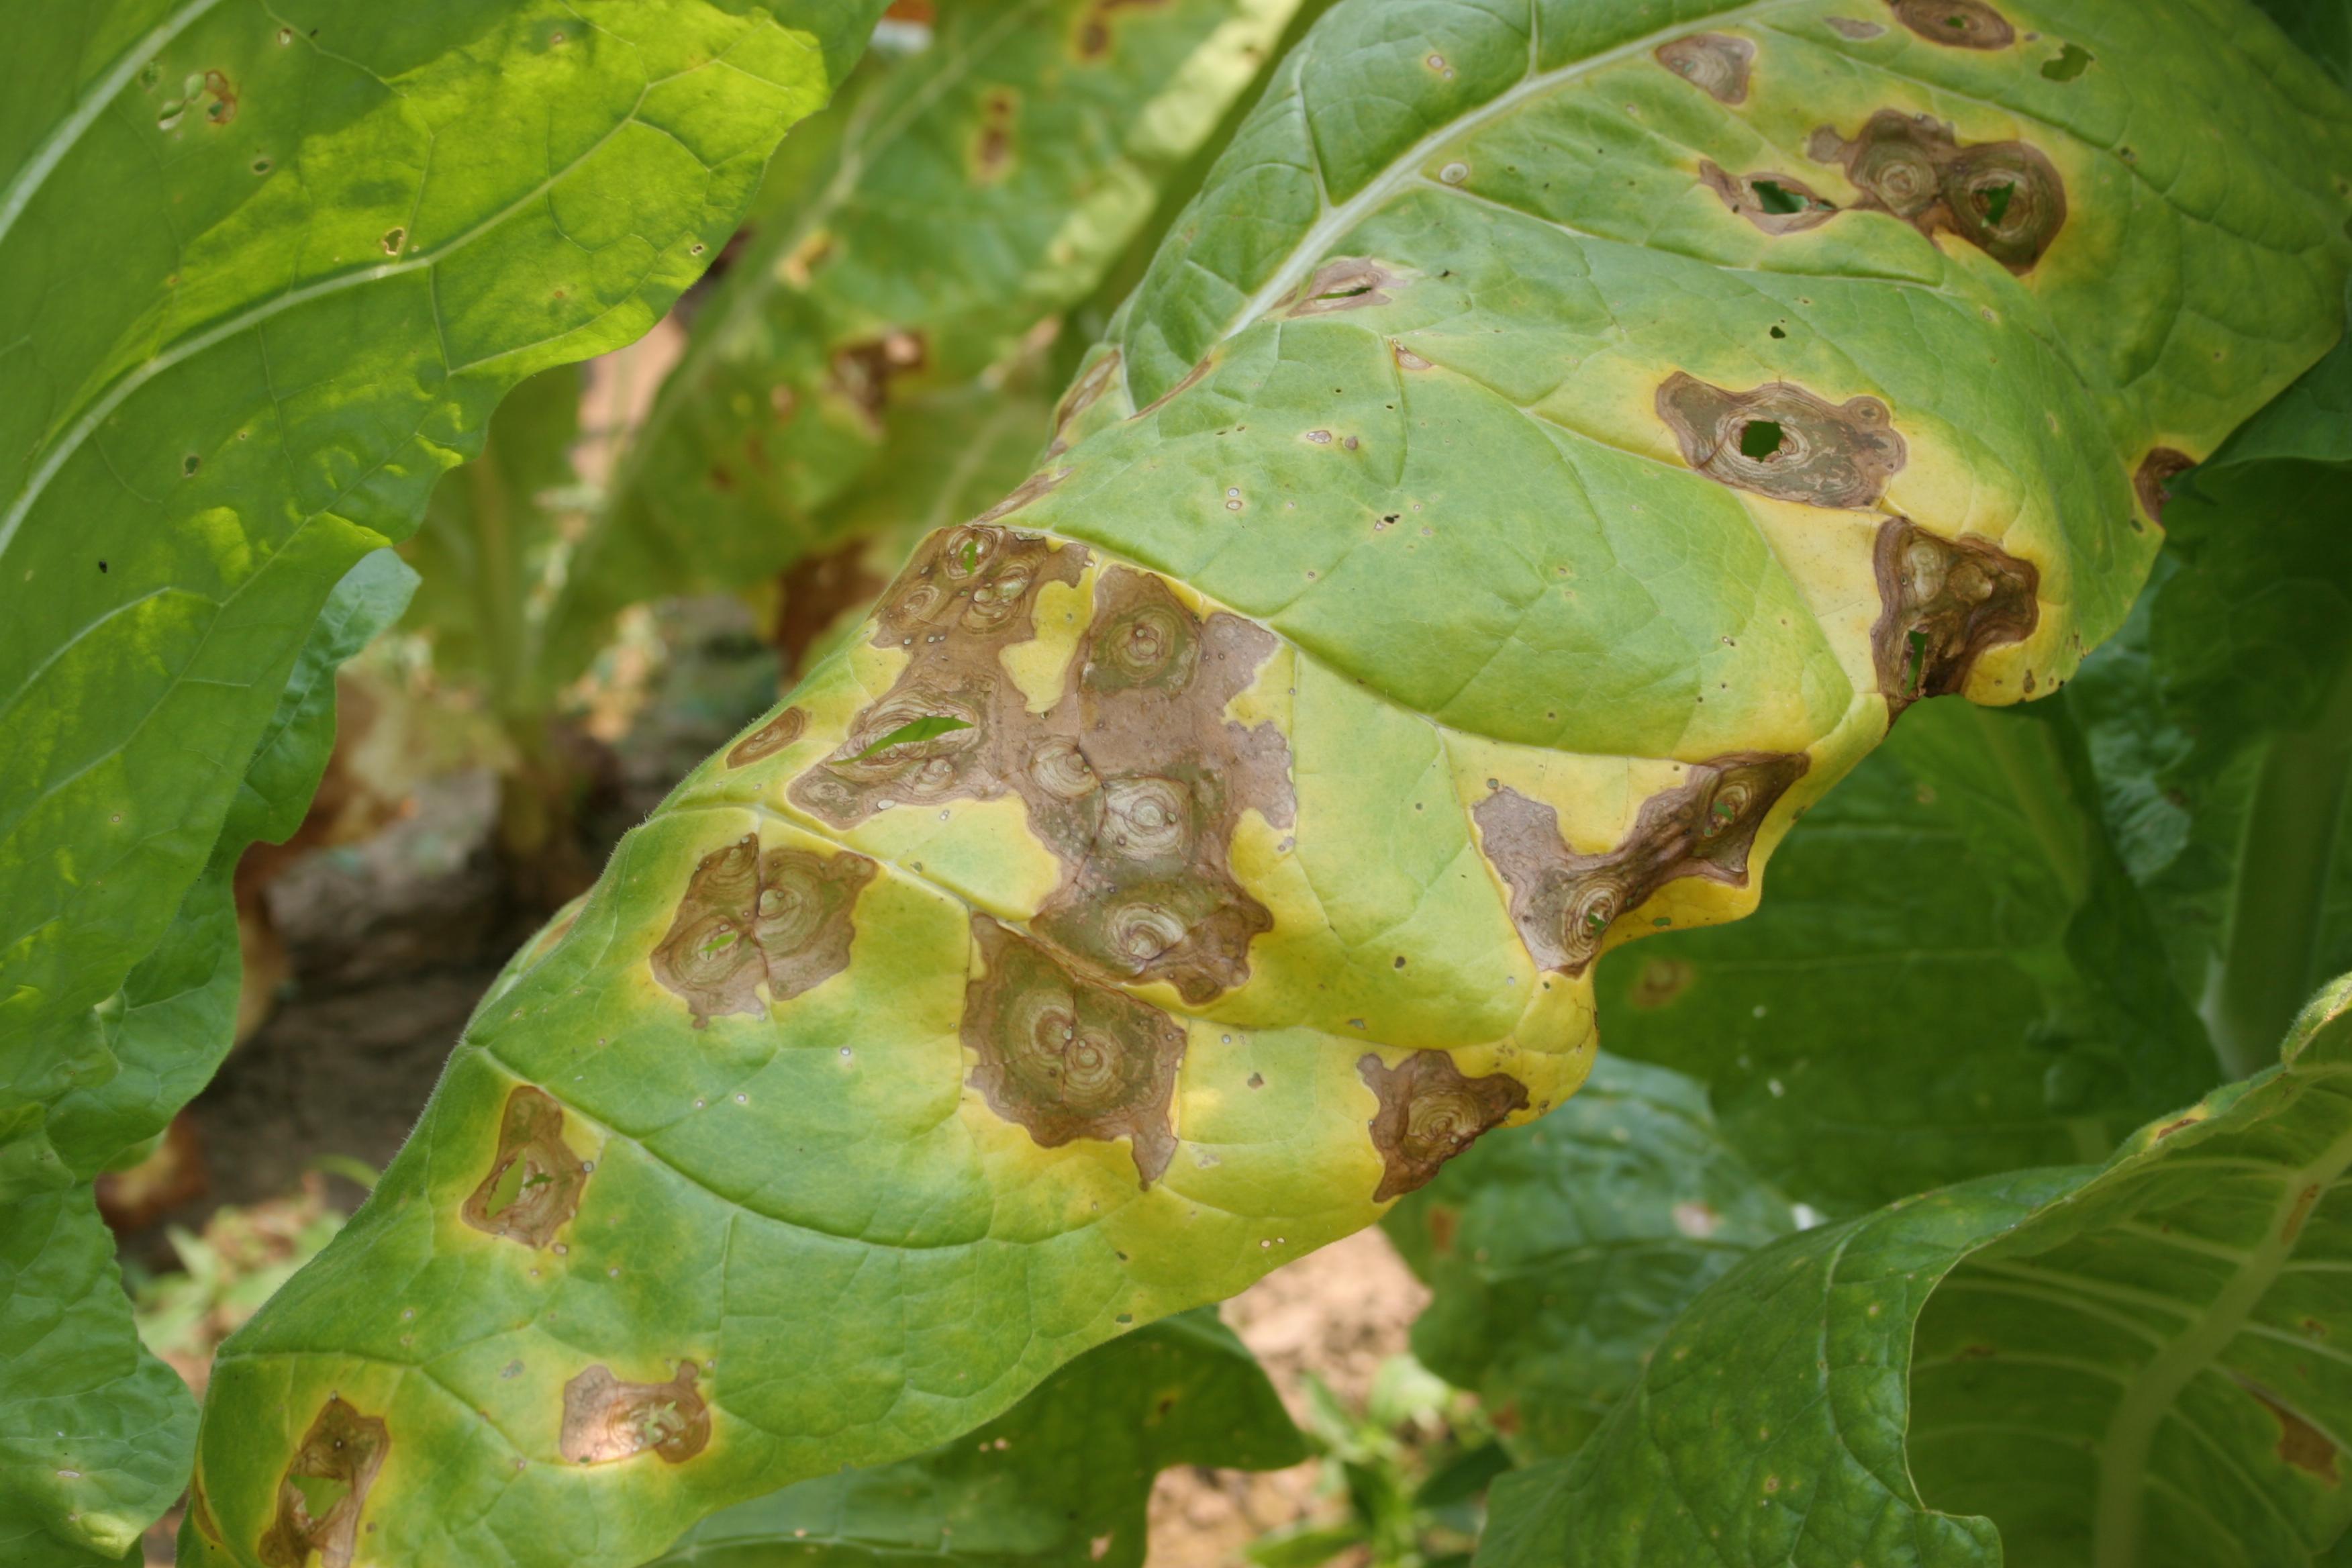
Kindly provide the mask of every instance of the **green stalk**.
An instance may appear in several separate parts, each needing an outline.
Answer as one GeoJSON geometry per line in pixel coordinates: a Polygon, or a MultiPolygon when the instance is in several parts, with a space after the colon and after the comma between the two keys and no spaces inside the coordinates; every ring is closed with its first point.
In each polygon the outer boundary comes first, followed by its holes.
{"type": "Polygon", "coordinates": [[[2241,1079],[2274,1063],[2278,1042],[2315,984],[2322,909],[2352,762],[2352,662],[2347,662],[2313,725],[2276,736],[2264,758],[2252,793],[2221,953],[2212,966],[2200,1009],[2225,1073],[2241,1079]]]}

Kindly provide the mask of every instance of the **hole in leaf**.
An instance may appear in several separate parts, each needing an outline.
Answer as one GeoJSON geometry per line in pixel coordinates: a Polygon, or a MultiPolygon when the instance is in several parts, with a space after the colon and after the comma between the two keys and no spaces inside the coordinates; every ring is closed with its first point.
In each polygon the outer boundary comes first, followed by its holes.
{"type": "Polygon", "coordinates": [[[1317,300],[1328,300],[1354,298],[1371,292],[1371,287],[1369,283],[1356,285],[1316,295],[1317,300]]]}
{"type": "Polygon", "coordinates": [[[1781,449],[1784,438],[1782,427],[1778,422],[1765,420],[1753,420],[1743,426],[1739,437],[1739,449],[1742,456],[1756,460],[1768,458],[1781,449]]]}
{"type": "Polygon", "coordinates": [[[1924,630],[1915,628],[1907,633],[1908,651],[1903,689],[1914,697],[1918,695],[1924,676],[1924,668],[1928,637],[1924,630]]]}
{"type": "Polygon", "coordinates": [[[2063,45],[2060,55],[2043,63],[2040,68],[2042,77],[2056,81],[2070,82],[2079,78],[2095,58],[2079,45],[2070,42],[2063,45]]]}
{"type": "Polygon", "coordinates": [[[949,715],[933,714],[920,717],[897,728],[870,744],[857,754],[854,761],[865,761],[886,750],[900,745],[915,743],[974,726],[968,721],[949,715]]]}
{"type": "Polygon", "coordinates": [[[202,459],[197,454],[190,454],[184,458],[183,468],[184,477],[193,477],[200,470],[202,459]]]}
{"type": "Polygon", "coordinates": [[[1997,227],[2001,224],[2015,195],[2016,187],[2012,184],[2003,184],[1988,189],[1980,197],[1980,203],[1989,224],[1997,227]]]}
{"type": "Polygon", "coordinates": [[[1769,335],[1774,339],[1785,339],[1787,334],[1781,327],[1775,325],[1769,328],[1769,335]]]}
{"type": "Polygon", "coordinates": [[[1804,199],[1776,182],[1765,179],[1757,179],[1751,183],[1760,204],[1767,213],[1784,216],[1806,211],[1807,204],[1804,199]]]}

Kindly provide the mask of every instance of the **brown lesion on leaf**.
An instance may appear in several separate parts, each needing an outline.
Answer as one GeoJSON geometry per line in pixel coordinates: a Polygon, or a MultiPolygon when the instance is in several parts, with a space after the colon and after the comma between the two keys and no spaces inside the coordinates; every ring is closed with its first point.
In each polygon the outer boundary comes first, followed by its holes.
{"type": "Polygon", "coordinates": [[[1176,1145],[1170,1107],[1185,1046],[1185,1030],[1174,1018],[1114,988],[1085,979],[1062,963],[1052,951],[984,916],[972,917],[972,932],[984,972],[966,991],[961,1038],[979,1059],[969,1081],[997,1115],[1025,1129],[1038,1146],[1054,1149],[1081,1137],[1106,1142],[1128,1137],[1141,1185],[1147,1188],[1167,1170],[1176,1145]]]}
{"type": "Polygon", "coordinates": [[[1700,33],[1669,41],[1653,51],[1661,65],[1696,85],[1721,103],[1733,106],[1746,101],[1756,46],[1748,39],[1715,33],[1700,33]]]}
{"type": "Polygon", "coordinates": [[[2001,49],[2015,40],[2015,30],[2009,22],[1985,0],[1887,0],[1898,22],[1916,35],[1938,45],[1980,50],[2001,49]]]}
{"type": "Polygon", "coordinates": [[[1732,175],[1711,160],[1703,159],[1698,166],[1702,183],[1717,195],[1727,208],[1767,234],[1777,236],[1817,227],[1837,215],[1840,208],[1803,182],[1775,171],[1746,175],[1732,175]]]}
{"type": "Polygon", "coordinates": [[[1810,765],[1803,753],[1738,752],[1689,766],[1685,782],[1647,798],[1627,837],[1612,850],[1590,856],[1574,852],[1564,840],[1555,808],[1503,786],[1478,802],[1473,811],[1485,854],[1509,888],[1511,918],[1530,954],[1545,969],[1580,975],[1593,963],[1612,923],[1638,908],[1671,880],[1695,876],[1735,887],[1747,885],[1748,851],[1771,808],[1810,765]]]}
{"type": "Polygon", "coordinates": [[[1977,659],[1990,647],[2024,640],[2038,625],[2038,568],[1979,538],[1947,540],[1920,529],[1907,519],[1895,516],[1880,526],[1874,551],[1874,568],[1883,610],[1873,628],[1872,646],[1879,687],[1893,717],[1916,700],[1961,691],[1977,659]]]}
{"type": "Polygon", "coordinates": [[[707,1447],[711,1431],[707,1404],[697,1389],[698,1369],[693,1361],[680,1361],[672,1380],[651,1384],[625,1382],[602,1364],[591,1365],[566,1383],[559,1448],[567,1463],[589,1465],[619,1461],[650,1450],[672,1465],[691,1459],[707,1447]]]}
{"type": "Polygon", "coordinates": [[[797,707],[790,707],[768,720],[728,752],[726,761],[730,768],[740,768],[776,753],[798,740],[806,728],[806,713],[797,707]]]}
{"type": "Polygon", "coordinates": [[[1057,456],[1069,447],[1066,433],[1107,391],[1122,366],[1121,352],[1112,349],[1091,363],[1060,399],[1054,414],[1054,436],[1046,456],[1057,456]]]}
{"type": "Polygon", "coordinates": [[[1408,280],[1402,274],[1392,272],[1375,260],[1362,258],[1342,258],[1326,261],[1286,302],[1285,316],[1294,319],[1387,304],[1394,300],[1389,290],[1400,287],[1408,280]]]}
{"type": "Polygon", "coordinates": [[[1218,355],[1214,349],[1188,370],[1184,375],[1139,410],[1131,418],[1140,419],[1154,413],[1176,397],[1198,384],[1207,376],[1217,363],[1218,355]]]}
{"type": "Polygon", "coordinates": [[[889,691],[853,721],[847,741],[791,785],[793,802],[845,829],[896,805],[1019,796],[1032,834],[1064,864],[1064,878],[1034,917],[1035,934],[1116,981],[1170,983],[1188,1002],[1202,1003],[1245,980],[1249,942],[1272,926],[1271,914],[1233,878],[1228,847],[1244,810],[1284,826],[1294,819],[1287,742],[1270,722],[1248,727],[1223,717],[1277,647],[1267,630],[1233,614],[1195,615],[1158,577],[1125,567],[1108,568],[1096,584],[1091,617],[1052,707],[1038,714],[999,664],[1000,650],[1034,636],[1034,595],[1045,582],[1075,583],[1086,552],[970,524],[930,541],[882,604],[877,646],[906,647],[911,659],[889,691]]]}
{"type": "Polygon", "coordinates": [[[693,872],[669,931],[650,957],[655,979],[687,1002],[699,1028],[712,1017],[739,1013],[764,1016],[758,988],[766,984],[771,1000],[780,1003],[799,995],[846,968],[855,931],[853,916],[857,895],[877,872],[874,861],[846,852],[825,856],[794,847],[761,850],[756,833],[704,856],[693,872]]]}
{"type": "Polygon", "coordinates": [[[1110,53],[1115,40],[1115,27],[1121,11],[1153,8],[1167,4],[1167,0],[1094,0],[1079,16],[1075,40],[1075,52],[1080,60],[1089,63],[1099,62],[1110,53]]]}
{"type": "Polygon", "coordinates": [[[1832,16],[1824,19],[1825,25],[1843,37],[1858,41],[1878,37],[1886,30],[1879,24],[1857,18],[1832,16]]]}
{"type": "Polygon", "coordinates": [[[1367,1053],[1358,1060],[1359,1073],[1378,1097],[1379,1108],[1369,1124],[1372,1142],[1383,1160],[1384,1173],[1371,1198],[1381,1204],[1426,1184],[1448,1161],[1529,1101],[1525,1086],[1504,1073],[1465,1078],[1446,1052],[1423,1049],[1391,1069],[1377,1054],[1367,1053]]]}
{"type": "Polygon", "coordinates": [[[257,1555],[267,1568],[309,1568],[315,1552],[320,1568],[351,1568],[364,1503],[388,1454],[390,1440],[384,1420],[363,1415],[339,1396],[331,1396],[299,1443],[281,1479],[274,1522],[257,1542],[257,1555]]]}
{"type": "Polygon", "coordinates": [[[1661,384],[1655,395],[1655,411],[1675,435],[1689,465],[1719,483],[1785,500],[1832,508],[1872,507],[1907,459],[1907,447],[1884,402],[1865,395],[1837,405],[1790,382],[1774,382],[1738,394],[1677,371],[1661,384]]]}
{"type": "Polygon", "coordinates": [[[2196,467],[2198,461],[2186,453],[2171,447],[2158,447],[2152,448],[2142,460],[2134,476],[2134,491],[2146,515],[2161,528],[2165,504],[2172,498],[2171,482],[2181,474],[2196,467]]]}
{"type": "Polygon", "coordinates": [[[1853,210],[1885,212],[1909,223],[1931,238],[1948,230],[2021,276],[2033,268],[2066,222],[2067,207],[2063,181],[2050,160],[2038,149],[2019,140],[1962,145],[1948,123],[1889,109],[1876,111],[1852,140],[1844,139],[1831,126],[1818,127],[1809,142],[1808,153],[1818,162],[1839,164],[1864,196],[1853,210]]]}
{"type": "Polygon", "coordinates": [[[460,1207],[464,1223],[487,1234],[507,1237],[533,1248],[545,1247],[577,1214],[589,1173],[563,1139],[564,1112],[560,1102],[536,1086],[521,1085],[510,1091],[501,1115],[497,1152],[489,1170],[460,1207]]]}
{"type": "Polygon", "coordinates": [[[226,1545],[225,1538],[209,1505],[200,1467],[192,1478],[188,1493],[188,1516],[194,1528],[208,1543],[217,1549],[226,1545]]]}
{"type": "Polygon", "coordinates": [[[1018,94],[1002,87],[990,89],[982,99],[979,121],[973,134],[969,165],[975,184],[997,184],[1009,175],[1014,160],[1014,129],[1019,110],[1018,94]]]}
{"type": "Polygon", "coordinates": [[[835,349],[831,356],[827,389],[856,409],[870,429],[878,432],[891,399],[891,384],[899,377],[919,374],[928,362],[928,349],[920,332],[895,331],[872,339],[848,343],[835,349]]]}
{"type": "Polygon", "coordinates": [[[1687,961],[1678,958],[1654,958],[1644,964],[1628,995],[1629,1005],[1641,1010],[1655,1010],[1669,1005],[1686,991],[1696,979],[1696,968],[1687,961]]]}
{"type": "Polygon", "coordinates": [[[2338,1449],[2335,1441],[2288,1403],[2242,1373],[2231,1370],[2231,1375],[2249,1395],[2264,1407],[2279,1425],[2280,1436],[2275,1450],[2278,1458],[2331,1488],[2339,1487],[2338,1449]]]}

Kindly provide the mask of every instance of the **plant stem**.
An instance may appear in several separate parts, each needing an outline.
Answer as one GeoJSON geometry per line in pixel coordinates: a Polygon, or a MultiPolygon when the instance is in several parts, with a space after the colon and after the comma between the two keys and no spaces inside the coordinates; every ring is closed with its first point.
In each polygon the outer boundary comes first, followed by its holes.
{"type": "Polygon", "coordinates": [[[2352,662],[2347,662],[2313,725],[2276,736],[2263,758],[2251,800],[2222,950],[2212,967],[2200,1009],[2222,1067],[2231,1078],[2242,1078],[2273,1063],[2281,1038],[2315,984],[2322,911],[2352,759],[2352,662]]]}

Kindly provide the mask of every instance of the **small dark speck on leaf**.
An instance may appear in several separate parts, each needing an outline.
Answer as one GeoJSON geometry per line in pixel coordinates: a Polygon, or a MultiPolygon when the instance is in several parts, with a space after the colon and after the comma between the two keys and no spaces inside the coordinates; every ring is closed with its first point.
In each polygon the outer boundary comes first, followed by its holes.
{"type": "Polygon", "coordinates": [[[193,477],[199,471],[202,462],[200,456],[194,454],[189,454],[184,458],[183,467],[184,477],[193,477]]]}
{"type": "Polygon", "coordinates": [[[98,562],[98,569],[103,574],[108,573],[110,569],[109,563],[102,559],[98,562]]]}

